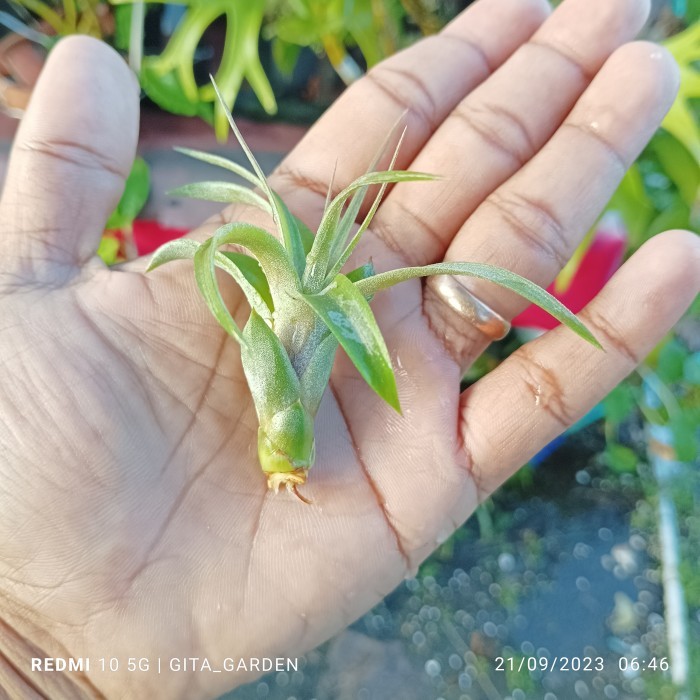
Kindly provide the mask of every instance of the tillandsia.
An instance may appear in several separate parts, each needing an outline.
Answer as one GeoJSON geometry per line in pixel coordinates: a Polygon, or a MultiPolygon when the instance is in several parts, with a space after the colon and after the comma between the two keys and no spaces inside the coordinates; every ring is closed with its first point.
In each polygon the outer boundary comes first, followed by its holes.
{"type": "Polygon", "coordinates": [[[593,345],[599,345],[587,328],[567,309],[538,285],[505,269],[481,263],[440,263],[376,273],[370,261],[348,272],[342,272],[362,236],[366,232],[389,184],[437,179],[435,175],[394,169],[403,133],[387,170],[373,171],[386,146],[367,171],[332,198],[330,190],[316,235],[309,230],[273,191],[222,100],[232,130],[251,164],[252,171],[219,156],[186,149],[178,150],[194,158],[227,169],[256,187],[260,192],[231,182],[202,182],[181,187],[172,194],[229,203],[238,202],[255,206],[272,216],[278,235],[244,222],[224,224],[204,243],[182,238],[165,244],[154,253],[148,270],[177,259],[193,259],[196,282],[209,309],[226,332],[240,344],[242,364],[258,418],[258,457],[269,487],[276,492],[283,486],[305,501],[296,488],[305,482],[315,456],[314,420],[330,377],[336,351],[341,346],[366,382],[385,401],[400,413],[399,395],[389,353],[369,303],[376,293],[408,279],[438,274],[465,275],[488,280],[513,291],[540,306],[593,345]],[[214,273],[217,266],[230,275],[240,287],[250,305],[250,316],[243,329],[239,328],[225,304],[214,273]],[[364,218],[357,220],[370,187],[380,186],[364,218]],[[228,243],[247,249],[248,253],[218,251],[228,243]]]}

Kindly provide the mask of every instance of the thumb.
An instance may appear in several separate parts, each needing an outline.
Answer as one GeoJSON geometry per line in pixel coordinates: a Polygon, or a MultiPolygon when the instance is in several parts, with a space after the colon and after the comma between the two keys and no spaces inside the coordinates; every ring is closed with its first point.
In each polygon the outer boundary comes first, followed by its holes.
{"type": "Polygon", "coordinates": [[[12,148],[5,187],[0,206],[0,279],[21,279],[22,283],[60,284],[73,276],[95,253],[107,218],[118,202],[134,158],[138,135],[139,93],[137,81],[121,57],[104,43],[86,36],[73,36],[60,41],[50,54],[33,94],[12,148]]]}

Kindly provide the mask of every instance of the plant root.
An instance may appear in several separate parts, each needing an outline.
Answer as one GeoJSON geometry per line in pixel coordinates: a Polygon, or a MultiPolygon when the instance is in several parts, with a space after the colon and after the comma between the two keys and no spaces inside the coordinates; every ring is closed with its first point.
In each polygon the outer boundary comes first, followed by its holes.
{"type": "Polygon", "coordinates": [[[298,487],[306,482],[308,469],[300,468],[289,472],[276,472],[268,474],[267,482],[268,488],[278,493],[281,486],[285,486],[287,491],[292,494],[298,499],[308,505],[312,505],[311,501],[298,492],[298,487]]]}

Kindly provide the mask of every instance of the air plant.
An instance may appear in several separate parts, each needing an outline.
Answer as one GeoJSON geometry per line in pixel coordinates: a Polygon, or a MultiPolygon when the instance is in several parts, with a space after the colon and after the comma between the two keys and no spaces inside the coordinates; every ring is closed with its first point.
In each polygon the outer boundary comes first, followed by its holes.
{"type": "Polygon", "coordinates": [[[388,184],[438,179],[434,175],[393,169],[403,134],[386,171],[373,171],[381,154],[365,173],[333,197],[328,195],[322,219],[315,235],[295,216],[269,184],[214,85],[230,125],[252,167],[252,172],[222,157],[180,148],[184,154],[229,170],[256,187],[262,194],[231,182],[204,182],[184,186],[172,194],[223,202],[238,202],[257,207],[271,216],[279,236],[245,222],[226,223],[202,244],[185,238],[166,243],[155,252],[147,270],[177,259],[193,259],[196,282],[208,307],[223,329],[240,344],[242,364],[259,421],[258,457],[269,488],[277,492],[282,485],[302,499],[296,488],[305,482],[315,457],[314,420],[328,381],[339,344],[371,388],[399,413],[399,397],[389,353],[369,303],[374,294],[405,280],[436,274],[466,275],[489,280],[515,292],[542,307],[590,343],[600,347],[589,331],[571,312],[539,286],[507,270],[486,264],[465,262],[431,264],[376,273],[370,261],[347,273],[341,272],[373,218],[388,184]],[[237,325],[224,302],[214,273],[218,266],[236,281],[250,304],[250,316],[243,330],[237,325]],[[356,219],[370,186],[380,186],[368,212],[355,231],[356,219]],[[225,244],[236,244],[250,253],[218,251],[225,244]]]}

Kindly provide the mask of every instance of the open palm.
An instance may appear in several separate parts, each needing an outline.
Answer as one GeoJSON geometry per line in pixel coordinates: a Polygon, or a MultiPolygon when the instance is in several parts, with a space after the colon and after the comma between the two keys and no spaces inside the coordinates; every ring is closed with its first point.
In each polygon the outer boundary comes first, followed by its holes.
{"type": "MultiPolygon", "coordinates": [[[[692,235],[674,231],[654,239],[624,267],[581,316],[608,350],[603,354],[561,328],[528,345],[462,396],[459,391],[460,372],[485,348],[486,338],[446,309],[429,288],[412,281],[378,295],[372,304],[396,369],[402,416],[374,395],[341,352],[317,418],[317,459],[304,490],[313,505],[268,492],[256,455],[257,421],[241,369],[239,349],[219,328],[198,296],[190,263],[180,262],[144,276],[145,260],[106,270],[94,254],[106,216],[120,195],[137,136],[137,88],[119,58],[99,42],[78,38],[63,41],[53,53],[15,143],[1,209],[0,310],[0,449],[6,457],[0,469],[0,650],[6,687],[34,687],[55,697],[100,693],[113,697],[190,697],[215,695],[252,677],[242,673],[103,673],[95,662],[88,673],[49,678],[29,672],[29,655],[134,658],[206,657],[219,667],[225,657],[296,656],[341,629],[386,594],[466,518],[477,504],[535,452],[606,394],[673,325],[697,293],[700,280],[698,248],[692,235]]],[[[318,224],[336,156],[338,189],[363,172],[391,126],[405,109],[408,131],[399,166],[442,174],[443,182],[400,184],[389,195],[356,255],[359,262],[371,257],[378,270],[445,260],[493,262],[545,285],[556,276],[673,99],[674,71],[668,57],[651,44],[629,43],[646,18],[640,0],[568,0],[550,19],[541,0],[481,0],[443,32],[388,60],[345,94],[271,177],[271,184],[306,224],[318,224]]],[[[524,304],[511,294],[476,281],[469,288],[508,318],[524,304]]],[[[268,221],[239,207],[192,234],[203,238],[225,220],[268,221]]],[[[249,311],[235,288],[226,288],[227,302],[241,325],[249,311]]]]}

